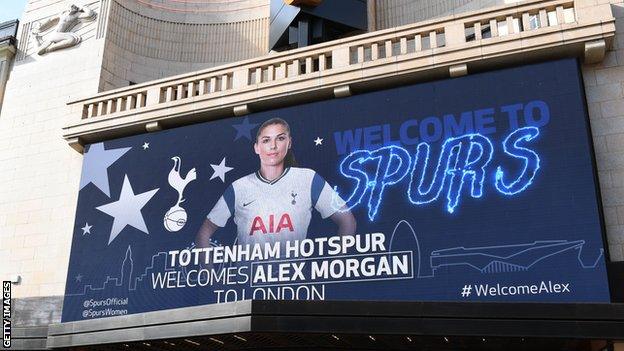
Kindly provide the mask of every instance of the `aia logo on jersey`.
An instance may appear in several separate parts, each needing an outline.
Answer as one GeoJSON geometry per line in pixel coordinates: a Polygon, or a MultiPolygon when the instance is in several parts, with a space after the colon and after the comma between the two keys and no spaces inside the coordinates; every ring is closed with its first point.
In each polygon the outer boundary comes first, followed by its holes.
{"type": "Polygon", "coordinates": [[[278,216],[271,214],[265,221],[261,216],[256,216],[253,220],[250,231],[249,235],[260,234],[275,234],[285,229],[289,230],[290,232],[294,231],[291,219],[288,213],[285,213],[278,217],[278,216]]]}

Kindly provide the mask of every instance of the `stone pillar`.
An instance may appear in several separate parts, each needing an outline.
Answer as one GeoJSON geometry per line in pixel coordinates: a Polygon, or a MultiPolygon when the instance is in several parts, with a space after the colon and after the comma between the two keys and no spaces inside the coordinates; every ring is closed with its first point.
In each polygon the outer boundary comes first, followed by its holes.
{"type": "MultiPolygon", "coordinates": [[[[9,69],[13,60],[16,51],[15,40],[15,36],[8,36],[0,42],[0,113],[2,109],[2,103],[4,96],[5,87],[8,79],[9,73],[9,69]]],[[[18,21],[14,21],[12,22],[6,22],[2,24],[3,30],[5,26],[10,31],[12,27],[17,29],[18,21]]]]}

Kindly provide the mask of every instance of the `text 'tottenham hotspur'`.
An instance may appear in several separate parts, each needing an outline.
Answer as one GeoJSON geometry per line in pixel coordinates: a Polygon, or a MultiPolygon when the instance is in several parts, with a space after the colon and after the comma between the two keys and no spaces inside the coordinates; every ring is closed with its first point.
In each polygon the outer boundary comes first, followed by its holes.
{"type": "Polygon", "coordinates": [[[385,235],[381,232],[361,235],[337,236],[269,243],[210,247],[179,250],[173,250],[168,252],[169,257],[168,266],[172,268],[203,264],[203,265],[252,261],[261,261],[273,259],[288,259],[303,258],[315,256],[327,256],[344,255],[348,253],[366,253],[385,252],[385,235]]]}

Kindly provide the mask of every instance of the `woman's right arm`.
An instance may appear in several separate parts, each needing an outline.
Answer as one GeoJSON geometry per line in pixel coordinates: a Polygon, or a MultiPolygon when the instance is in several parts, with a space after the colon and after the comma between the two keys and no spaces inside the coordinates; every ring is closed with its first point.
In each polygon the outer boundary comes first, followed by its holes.
{"type": "Polygon", "coordinates": [[[218,223],[222,228],[226,223],[233,211],[229,209],[233,207],[233,205],[228,206],[228,202],[226,199],[233,198],[233,187],[230,185],[211,210],[206,217],[196,236],[195,243],[197,247],[205,248],[209,246],[211,237],[219,227],[218,223]]]}
{"type": "Polygon", "coordinates": [[[208,247],[210,243],[210,239],[214,233],[218,228],[218,227],[208,219],[206,219],[203,223],[198,232],[196,236],[195,243],[197,247],[201,247],[203,248],[208,247]]]}

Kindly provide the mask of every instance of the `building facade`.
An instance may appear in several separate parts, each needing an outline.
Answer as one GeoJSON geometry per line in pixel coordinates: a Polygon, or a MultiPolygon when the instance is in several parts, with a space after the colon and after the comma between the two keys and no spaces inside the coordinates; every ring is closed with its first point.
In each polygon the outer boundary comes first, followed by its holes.
{"type": "MultiPolygon", "coordinates": [[[[102,0],[81,2],[72,13],[72,1],[30,0],[19,23],[14,50],[0,42],[0,165],[0,273],[4,281],[12,281],[13,348],[57,348],[107,344],[117,347],[148,347],[156,339],[163,348],[182,341],[186,347],[245,347],[247,340],[257,347],[382,347],[364,343],[383,339],[388,347],[409,348],[413,338],[423,345],[446,345],[448,336],[459,336],[454,346],[477,347],[487,338],[501,346],[524,336],[543,347],[557,337],[569,339],[574,349],[622,348],[622,320],[624,244],[624,64],[623,3],[615,0],[536,0],[513,2],[498,0],[450,0],[440,1],[370,0],[365,4],[368,30],[348,33],[339,39],[284,51],[269,51],[272,3],[267,0],[216,1],[200,2],[164,0],[102,0]],[[123,137],[142,135],[199,123],[333,99],[339,99],[401,86],[461,77],[566,58],[578,59],[590,129],[598,187],[600,215],[610,290],[610,302],[588,307],[573,301],[564,312],[562,306],[508,303],[502,308],[484,305],[479,313],[469,305],[368,305],[380,317],[359,327],[341,328],[342,323],[358,324],[347,317],[364,308],[353,301],[332,305],[240,301],[205,309],[196,307],[141,313],[128,316],[82,322],[62,321],[67,284],[72,241],[85,225],[77,217],[85,147],[123,137]],[[517,332],[489,328],[510,317],[517,320],[517,332]],[[391,324],[394,317],[409,325],[424,320],[432,326],[406,330],[391,324]],[[482,328],[452,325],[454,317],[469,321],[487,319],[482,328]],[[327,344],[319,345],[305,338],[314,335],[329,335],[327,344]],[[211,335],[228,335],[206,345],[211,335]],[[278,335],[272,340],[264,339],[268,333],[278,335]],[[551,324],[546,313],[557,316],[551,324]],[[150,328],[165,328],[161,335],[150,328]],[[335,310],[341,318],[330,320],[335,310]],[[376,330],[386,338],[373,335],[376,330]]],[[[498,87],[480,87],[486,93],[498,87]]]]}

